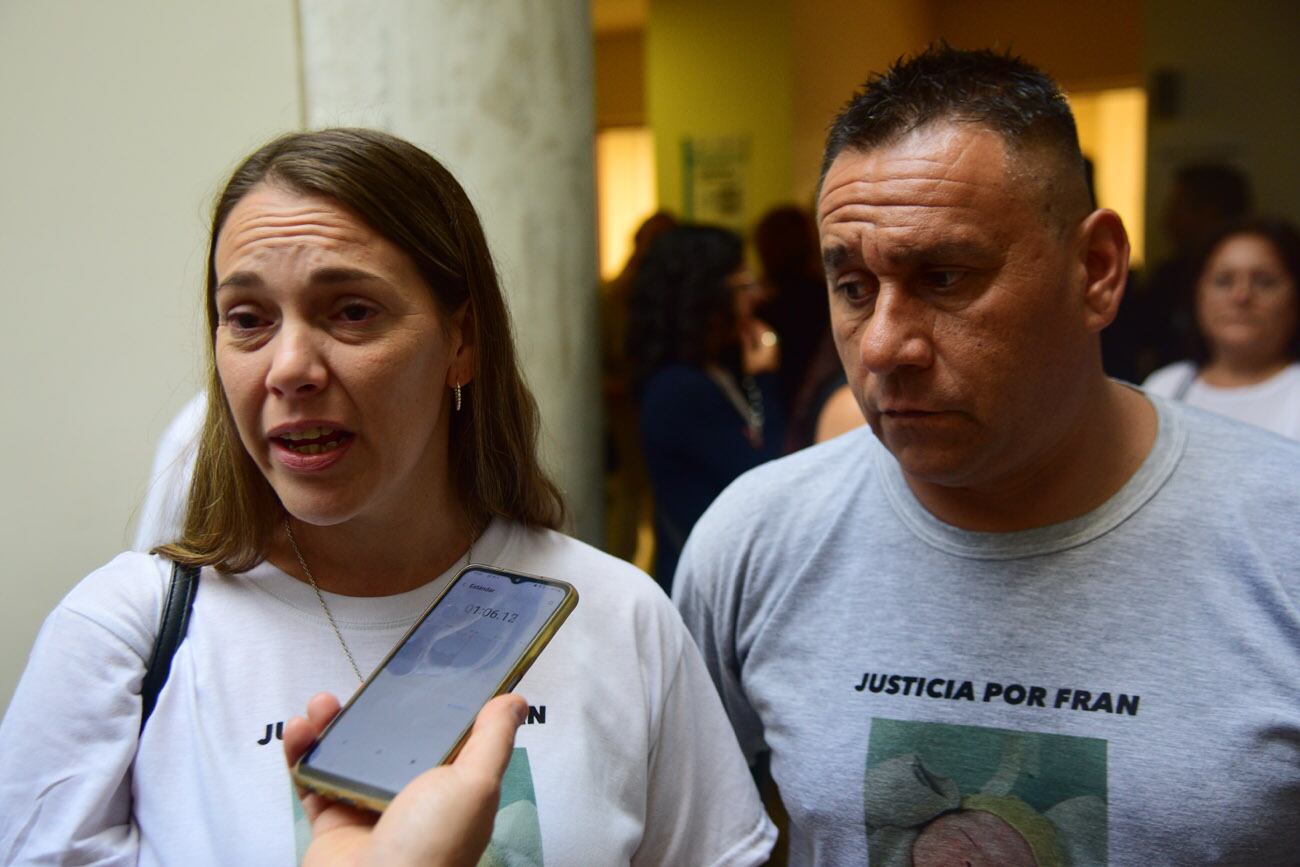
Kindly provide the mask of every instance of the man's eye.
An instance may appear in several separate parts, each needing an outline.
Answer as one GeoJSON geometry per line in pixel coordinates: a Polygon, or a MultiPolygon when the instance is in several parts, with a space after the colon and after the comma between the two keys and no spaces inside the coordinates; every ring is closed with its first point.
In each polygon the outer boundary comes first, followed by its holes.
{"type": "Polygon", "coordinates": [[[870,290],[866,282],[861,277],[849,277],[837,281],[835,285],[835,292],[851,303],[861,302],[867,298],[870,290]]]}
{"type": "Polygon", "coordinates": [[[927,281],[932,287],[943,289],[950,288],[956,284],[962,277],[962,272],[957,270],[936,270],[927,272],[927,281]]]}

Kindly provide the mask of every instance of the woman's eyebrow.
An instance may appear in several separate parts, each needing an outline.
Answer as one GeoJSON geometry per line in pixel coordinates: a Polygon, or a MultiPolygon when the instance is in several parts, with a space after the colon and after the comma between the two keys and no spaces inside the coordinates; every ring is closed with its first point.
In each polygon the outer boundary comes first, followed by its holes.
{"type": "Polygon", "coordinates": [[[263,281],[256,273],[248,271],[236,271],[225,278],[216,286],[215,293],[228,288],[253,289],[263,287],[263,281]]]}
{"type": "Polygon", "coordinates": [[[317,269],[311,272],[311,282],[315,284],[331,284],[365,282],[371,282],[388,283],[381,277],[371,272],[354,268],[338,266],[331,266],[317,269]]]}
{"type": "MultiPolygon", "coordinates": [[[[317,285],[331,285],[351,283],[389,283],[385,279],[371,272],[360,269],[340,266],[330,266],[316,269],[310,274],[310,283],[317,285]]],[[[259,289],[265,286],[263,279],[254,271],[243,270],[234,272],[222,280],[216,288],[217,293],[227,288],[250,289],[259,289]]]]}

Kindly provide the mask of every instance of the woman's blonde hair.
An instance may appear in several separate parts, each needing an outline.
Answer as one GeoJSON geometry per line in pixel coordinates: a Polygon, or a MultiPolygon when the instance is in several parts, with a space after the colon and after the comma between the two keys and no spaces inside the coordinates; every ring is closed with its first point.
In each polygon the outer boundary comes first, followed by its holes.
{"type": "MultiPolygon", "coordinates": [[[[243,572],[265,559],[276,525],[285,513],[279,499],[241,443],[217,373],[214,342],[217,325],[215,255],[218,236],[233,207],[253,188],[266,181],[306,194],[328,197],[349,209],[411,257],[446,317],[468,304],[467,325],[475,352],[475,370],[461,411],[451,414],[449,456],[451,482],[477,534],[494,515],[534,527],[560,528],[566,518],[562,494],[541,467],[537,454],[539,419],[536,403],[520,373],[507,309],[479,219],[462,187],[437,160],[408,142],[382,132],[359,129],[330,129],[282,136],[258,149],[233,172],[214,209],[207,261],[206,298],[208,332],[207,375],[208,402],[181,538],[154,551],[185,565],[211,565],[224,572],[243,572]]],[[[437,383],[428,399],[441,401],[443,384],[437,383]]]]}

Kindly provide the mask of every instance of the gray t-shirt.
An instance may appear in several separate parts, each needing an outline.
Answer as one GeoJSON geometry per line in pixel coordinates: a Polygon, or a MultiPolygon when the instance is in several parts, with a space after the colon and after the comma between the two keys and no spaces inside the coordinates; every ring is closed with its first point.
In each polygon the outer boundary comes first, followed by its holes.
{"type": "Polygon", "coordinates": [[[1300,444],[1154,398],[1160,421],[1155,447],[1136,475],[1105,505],[1073,521],[1029,531],[999,534],[966,532],[936,520],[915,501],[893,457],[865,429],[754,470],[724,492],[690,535],[676,578],[675,600],[701,648],[747,756],[770,749],[772,772],[791,817],[791,863],[902,865],[974,848],[993,864],[1300,864],[1300,444]]]}

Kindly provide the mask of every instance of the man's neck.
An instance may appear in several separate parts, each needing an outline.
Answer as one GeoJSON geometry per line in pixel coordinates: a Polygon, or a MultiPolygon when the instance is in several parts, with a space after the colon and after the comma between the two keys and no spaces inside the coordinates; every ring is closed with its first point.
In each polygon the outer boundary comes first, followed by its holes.
{"type": "Polygon", "coordinates": [[[1105,379],[1085,404],[1069,434],[1021,472],[993,483],[963,487],[936,484],[905,475],[908,485],[924,508],[943,522],[967,530],[983,532],[1010,532],[1057,524],[1086,514],[1112,498],[1137,471],[1153,448],[1158,426],[1155,409],[1139,391],[1105,379]]]}

